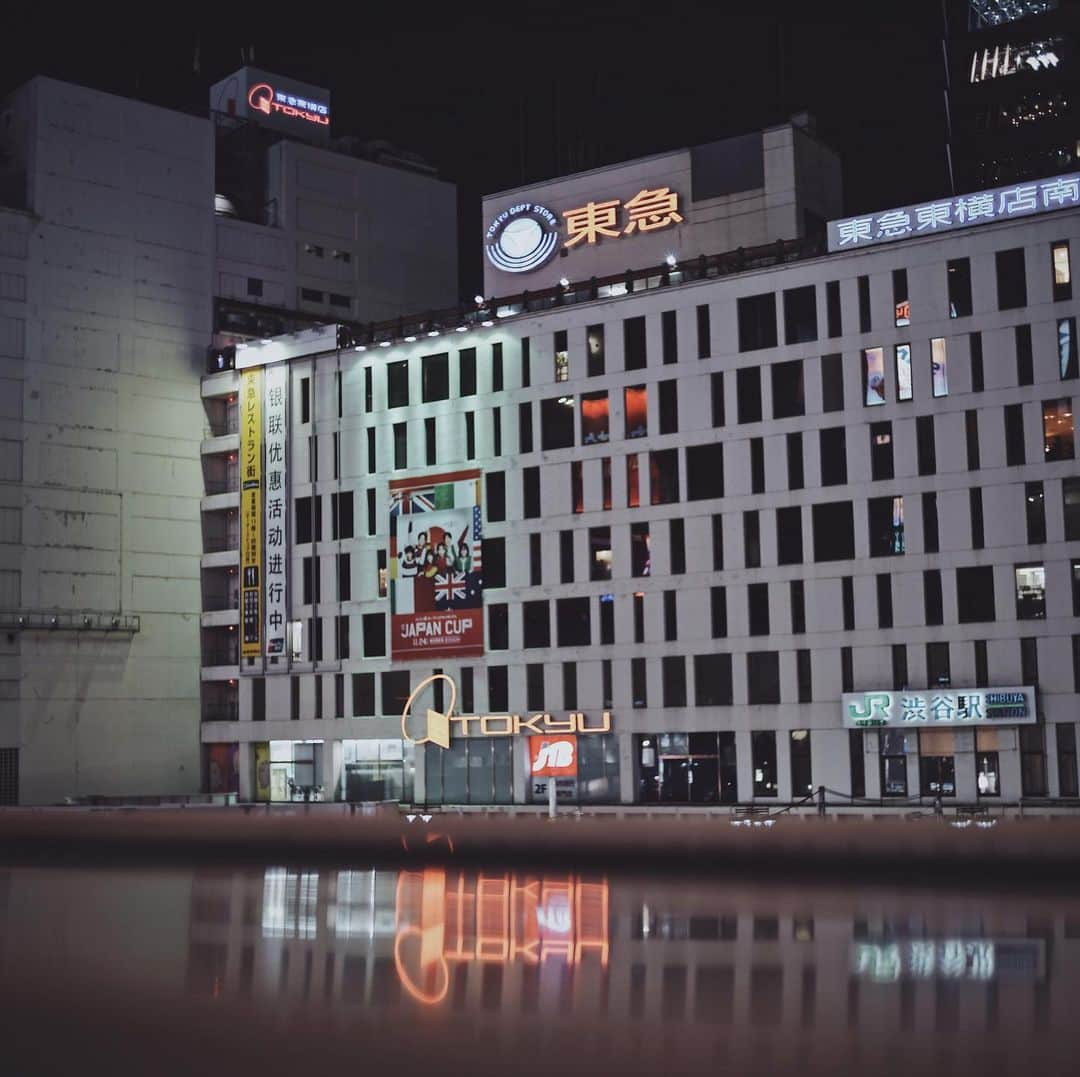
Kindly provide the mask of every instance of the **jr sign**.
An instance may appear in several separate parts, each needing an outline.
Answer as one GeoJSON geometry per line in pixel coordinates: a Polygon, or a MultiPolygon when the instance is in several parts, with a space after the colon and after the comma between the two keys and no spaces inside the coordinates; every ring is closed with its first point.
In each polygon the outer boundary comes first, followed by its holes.
{"type": "Polygon", "coordinates": [[[1034,687],[996,687],[975,689],[939,689],[922,692],[906,690],[901,692],[881,690],[845,694],[842,699],[844,725],[849,728],[897,727],[904,728],[949,728],[973,726],[1030,724],[1037,720],[1034,687]]]}

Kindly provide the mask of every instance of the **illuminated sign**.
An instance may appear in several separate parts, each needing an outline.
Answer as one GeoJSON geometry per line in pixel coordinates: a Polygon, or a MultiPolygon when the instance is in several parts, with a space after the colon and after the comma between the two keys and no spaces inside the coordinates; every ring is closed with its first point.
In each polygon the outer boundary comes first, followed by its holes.
{"type": "Polygon", "coordinates": [[[1000,45],[975,51],[972,58],[969,80],[971,84],[1013,75],[1023,71],[1043,71],[1058,67],[1062,43],[1061,37],[1029,43],[1020,46],[1000,45]]]}
{"type": "Polygon", "coordinates": [[[241,464],[240,517],[241,619],[241,657],[256,658],[261,655],[262,633],[262,524],[263,427],[262,413],[263,372],[257,369],[243,372],[241,376],[240,409],[240,458],[241,464]]]}
{"type": "MultiPolygon", "coordinates": [[[[643,189],[624,202],[618,198],[588,202],[584,205],[563,211],[559,214],[565,223],[566,238],[562,245],[565,252],[581,244],[594,245],[604,239],[616,240],[626,236],[651,233],[682,223],[684,218],[680,212],[678,193],[666,186],[652,189],[643,189]]],[[[530,272],[543,266],[553,257],[558,247],[560,226],[556,214],[538,203],[524,202],[507,208],[496,216],[485,233],[485,248],[488,259],[496,269],[513,273],[530,272]]]]}
{"type": "Polygon", "coordinates": [[[607,733],[611,728],[610,711],[603,711],[600,725],[589,725],[587,717],[583,712],[572,712],[565,718],[558,718],[544,712],[522,717],[517,714],[483,715],[453,714],[457,696],[457,686],[453,679],[447,674],[433,674],[420,682],[407,699],[401,718],[402,738],[417,744],[433,743],[445,749],[449,749],[451,738],[451,723],[456,723],[460,735],[511,736],[527,733],[550,741],[552,734],[561,735],[564,741],[573,734],[607,733]],[[428,707],[425,714],[423,736],[414,736],[408,728],[414,702],[425,687],[437,681],[446,681],[450,687],[450,702],[442,712],[428,707]]]}
{"type": "Polygon", "coordinates": [[[329,126],[329,105],[313,101],[296,95],[274,90],[270,84],[261,81],[250,88],[247,99],[249,107],[268,116],[277,115],[298,119],[317,125],[329,126]]]}
{"type": "Polygon", "coordinates": [[[947,728],[1009,724],[1028,724],[1037,721],[1034,687],[997,687],[976,689],[940,689],[923,692],[882,690],[843,694],[842,701],[844,726],[851,728],[899,727],[906,728],[947,728]]]}
{"type": "Polygon", "coordinates": [[[287,617],[286,596],[288,563],[286,510],[287,498],[286,444],[288,363],[278,363],[264,368],[265,467],[264,530],[266,546],[264,602],[265,636],[265,653],[269,656],[284,656],[287,617]]]}
{"type": "Polygon", "coordinates": [[[828,226],[828,248],[830,252],[860,248],[903,239],[928,235],[974,225],[1017,218],[1080,205],[1080,174],[1069,174],[1007,187],[998,188],[831,222],[828,226]]]}
{"type": "Polygon", "coordinates": [[[1033,939],[993,939],[975,938],[918,939],[854,943],[851,955],[852,972],[855,977],[878,983],[895,983],[902,980],[939,980],[984,982],[1002,979],[1042,979],[1045,974],[1044,942],[1033,939]]]}
{"type": "Polygon", "coordinates": [[[550,777],[577,777],[577,744],[575,735],[568,736],[554,738],[546,736],[530,736],[530,771],[533,778],[550,777]]]}

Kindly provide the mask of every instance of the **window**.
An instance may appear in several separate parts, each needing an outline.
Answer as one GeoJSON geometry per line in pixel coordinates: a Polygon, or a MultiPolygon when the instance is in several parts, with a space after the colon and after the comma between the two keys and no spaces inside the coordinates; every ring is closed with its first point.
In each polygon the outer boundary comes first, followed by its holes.
{"type": "Polygon", "coordinates": [[[1057,320],[1057,332],[1059,363],[1059,373],[1062,380],[1076,379],[1080,374],[1080,363],[1078,357],[1076,319],[1072,317],[1057,320]]]}
{"type": "Polygon", "coordinates": [[[558,647],[590,647],[591,640],[590,599],[586,596],[568,598],[560,598],[556,600],[556,638],[558,647]]]}
{"type": "Polygon", "coordinates": [[[791,615],[791,632],[795,635],[805,634],[806,629],[805,606],[805,587],[803,579],[790,580],[790,594],[789,599],[791,615]]]}
{"type": "Polygon", "coordinates": [[[533,466],[522,469],[523,489],[523,516],[527,519],[539,518],[541,514],[540,481],[540,467],[533,466]]]}
{"type": "Polygon", "coordinates": [[[676,311],[663,311],[661,318],[662,344],[662,362],[666,365],[675,364],[678,360],[676,311]]]}
{"type": "Polygon", "coordinates": [[[776,704],[780,703],[779,654],[773,650],[763,652],[749,652],[747,656],[748,704],[776,704]]]}
{"type": "Polygon", "coordinates": [[[613,706],[613,682],[612,661],[604,658],[601,662],[602,686],[602,707],[609,708],[613,706]]]}
{"type": "Polygon", "coordinates": [[[263,282],[261,278],[247,277],[247,295],[254,297],[263,297],[263,282]]]}
{"type": "Polygon", "coordinates": [[[805,411],[803,369],[803,364],[800,359],[771,365],[773,409],[773,418],[780,419],[803,415],[805,411]]]}
{"type": "Polygon", "coordinates": [[[443,353],[421,357],[421,397],[424,402],[445,400],[449,398],[449,353],[443,353]]]}
{"type": "Polygon", "coordinates": [[[850,500],[812,505],[812,525],[814,545],[814,560],[818,562],[854,559],[854,542],[853,507],[850,500]]]}
{"type": "Polygon", "coordinates": [[[943,687],[951,685],[951,674],[949,644],[945,642],[930,642],[926,646],[927,683],[929,687],[939,686],[943,687]]]}
{"type": "Polygon", "coordinates": [[[508,604],[504,603],[488,603],[488,645],[490,650],[508,650],[509,644],[508,604]]]}
{"type": "Polygon", "coordinates": [[[351,600],[351,555],[347,553],[341,553],[337,555],[338,581],[338,601],[343,602],[351,600]]]}
{"type": "Polygon", "coordinates": [[[367,470],[368,474],[374,474],[376,471],[377,458],[376,460],[376,431],[374,427],[368,427],[366,434],[367,448],[367,470]]]}
{"type": "Polygon", "coordinates": [[[976,777],[977,792],[980,797],[987,796],[996,796],[1000,794],[999,779],[999,757],[997,751],[978,751],[976,755],[977,772],[976,777]]]}
{"type": "Polygon", "coordinates": [[[377,552],[377,594],[379,598],[383,598],[387,597],[388,591],[388,553],[386,549],[379,549],[377,552]]]}
{"type": "Polygon", "coordinates": [[[1006,448],[1006,460],[1007,466],[1019,466],[1025,464],[1026,460],[1023,420],[1022,404],[1005,405],[1004,412],[1004,417],[1006,448]]]}
{"type": "Polygon", "coordinates": [[[310,387],[311,380],[308,376],[300,379],[301,401],[301,415],[300,420],[302,424],[310,423],[311,418],[311,398],[310,387]]]}
{"type": "Polygon", "coordinates": [[[1031,328],[1029,324],[1015,326],[1014,333],[1016,356],[1017,384],[1021,386],[1034,384],[1034,373],[1031,328]]]}
{"type": "Polygon", "coordinates": [[[644,629],[644,592],[636,592],[633,597],[634,643],[643,643],[645,638],[644,629]]]}
{"type": "Polygon", "coordinates": [[[776,734],[772,731],[758,731],[751,734],[753,781],[753,797],[776,797],[778,793],[776,765],[776,734]]]}
{"type": "Polygon", "coordinates": [[[971,525],[971,540],[973,549],[983,549],[985,544],[984,527],[982,492],[980,488],[974,487],[969,489],[969,505],[971,525]]]}
{"type": "Polygon", "coordinates": [[[610,645],[615,643],[614,618],[614,594],[599,594],[598,599],[600,630],[600,645],[610,645]]]}
{"type": "Polygon", "coordinates": [[[370,367],[364,367],[364,409],[367,414],[373,411],[373,369],[370,367]]]}
{"type": "Polygon", "coordinates": [[[1055,725],[1055,732],[1059,777],[1059,797],[1077,797],[1080,793],[1078,785],[1076,730],[1074,722],[1062,722],[1055,725]]]}
{"type": "Polygon", "coordinates": [[[712,638],[727,638],[727,617],[726,588],[720,584],[710,588],[710,604],[711,634],[712,638]]]}
{"type": "Polygon", "coordinates": [[[425,443],[425,462],[427,466],[434,466],[437,461],[437,450],[436,421],[435,417],[428,417],[424,419],[425,443]]]}
{"type": "MultiPolygon", "coordinates": [[[[925,797],[952,797],[956,796],[955,779],[955,759],[953,755],[920,754],[919,762],[920,768],[920,794],[925,797]]],[[[920,733],[921,753],[935,752],[933,737],[934,731],[920,733]]]]}
{"type": "Polygon", "coordinates": [[[631,576],[636,577],[643,577],[651,575],[651,554],[649,525],[645,523],[632,523],[631,528],[631,576]]]}
{"type": "Polygon", "coordinates": [[[539,663],[531,663],[526,665],[526,705],[529,710],[535,712],[544,710],[545,706],[544,679],[544,665],[539,663]]]}
{"type": "Polygon", "coordinates": [[[685,574],[686,570],[685,547],[685,524],[682,518],[669,520],[670,574],[675,575],[685,574]]]}
{"type": "Polygon", "coordinates": [[[984,392],[984,374],[983,361],[982,338],[980,332],[974,332],[969,335],[969,342],[971,373],[971,386],[972,392],[984,392]]]}
{"type": "Polygon", "coordinates": [[[980,464],[980,459],[978,429],[978,414],[976,409],[970,409],[965,412],[965,429],[967,464],[967,468],[972,471],[979,470],[980,464]]]}
{"type": "Polygon", "coordinates": [[[500,522],[505,520],[506,516],[505,472],[489,472],[485,476],[486,489],[485,495],[488,522],[500,522]]]}
{"type": "Polygon", "coordinates": [[[1029,545],[1046,543],[1046,526],[1044,486],[1042,482],[1025,483],[1025,511],[1027,527],[1027,539],[1029,545]]]}
{"type": "Polygon", "coordinates": [[[560,535],[560,583],[574,583],[574,532],[570,530],[561,530],[560,535]]]}
{"type": "Polygon", "coordinates": [[[482,540],[483,550],[484,584],[486,588],[497,588],[506,586],[505,560],[505,538],[498,538],[486,537],[482,540]]]}
{"type": "Polygon", "coordinates": [[[1055,400],[1043,401],[1042,408],[1043,415],[1044,459],[1048,462],[1074,459],[1074,425],[1071,398],[1062,398],[1055,400]]]}
{"type": "Polygon", "coordinates": [[[911,367],[911,346],[907,343],[894,345],[894,357],[897,391],[897,400],[902,402],[911,400],[913,396],[913,391],[911,367]]]}
{"type": "Polygon", "coordinates": [[[557,398],[544,399],[540,403],[541,431],[541,446],[544,451],[548,451],[574,447],[574,396],[561,396],[557,398]]]}
{"type": "Polygon", "coordinates": [[[583,472],[583,463],[579,459],[570,462],[571,492],[571,509],[574,514],[581,514],[584,510],[583,499],[584,495],[583,472]]]}
{"type": "Polygon", "coordinates": [[[730,654],[722,653],[714,653],[694,656],[694,676],[695,704],[699,706],[731,706],[733,701],[732,659],[730,654]]]}
{"type": "Polygon", "coordinates": [[[674,641],[678,639],[677,596],[677,592],[673,590],[666,590],[663,595],[664,637],[665,641],[674,641]]]}
{"type": "Polygon", "coordinates": [[[871,557],[903,555],[905,549],[904,530],[904,512],[902,495],[869,499],[868,504],[869,534],[869,552],[871,557]]]}
{"type": "Polygon", "coordinates": [[[678,414],[677,383],[675,379],[658,382],[659,434],[677,433],[678,429],[678,414]]]}
{"type": "Polygon", "coordinates": [[[918,474],[922,476],[936,474],[936,456],[934,422],[934,416],[919,416],[916,421],[916,439],[918,474]]]}
{"type": "Polygon", "coordinates": [[[923,535],[923,553],[939,553],[939,538],[937,500],[936,492],[930,492],[922,494],[923,535]]]}
{"type": "Polygon", "coordinates": [[[737,299],[737,308],[739,351],[744,352],[774,347],[777,343],[776,306],[774,292],[737,299]]]}
{"type": "Polygon", "coordinates": [[[353,492],[349,491],[330,495],[331,511],[332,539],[350,539],[354,537],[353,492]]]}
{"type": "Polygon", "coordinates": [[[304,605],[311,605],[321,601],[321,576],[319,570],[319,559],[315,557],[304,557],[302,561],[302,596],[304,605]]]}
{"type": "Polygon", "coordinates": [[[997,252],[995,256],[997,285],[998,310],[1004,310],[1021,308],[1027,305],[1024,251],[1023,247],[997,252]]]}
{"type": "Polygon", "coordinates": [[[1064,521],[1064,536],[1066,541],[1075,541],[1080,540],[1080,478],[1074,477],[1065,477],[1062,482],[1063,513],[1064,521]]]}
{"type": "Polygon", "coordinates": [[[675,503],[679,501],[678,449],[668,449],[649,452],[650,474],[650,504],[655,505],[675,503]]]}
{"type": "Polygon", "coordinates": [[[842,485],[847,482],[846,449],[846,433],[844,427],[822,429],[819,433],[820,450],[821,482],[822,486],[842,485]]]}
{"type": "Polygon", "coordinates": [[[624,435],[627,439],[647,436],[648,429],[647,410],[647,387],[642,385],[624,387],[624,407],[625,429],[624,435]]]}
{"type": "Polygon", "coordinates": [[[976,687],[986,687],[989,683],[989,670],[987,640],[977,640],[973,642],[974,652],[975,680],[976,687]]]}
{"type": "Polygon", "coordinates": [[[530,387],[531,382],[531,367],[530,363],[531,357],[529,338],[525,337],[521,339],[520,370],[520,384],[522,388],[530,387]]]}
{"type": "Polygon", "coordinates": [[[843,620],[843,627],[845,631],[854,631],[855,625],[854,586],[852,577],[846,576],[841,579],[841,589],[843,620]]]}
{"type": "Polygon", "coordinates": [[[520,402],[519,407],[519,452],[528,453],[533,451],[533,419],[531,402],[520,402]]]}
{"type": "Polygon", "coordinates": [[[408,369],[407,359],[387,364],[387,408],[407,407],[409,402],[408,369]]]}
{"type": "Polygon", "coordinates": [[[1020,743],[1021,761],[1021,790],[1023,796],[1045,796],[1047,792],[1045,757],[1043,738],[1044,727],[1040,724],[1020,726],[1018,730],[1020,743]]]}
{"type": "Polygon", "coordinates": [[[947,361],[946,338],[932,338],[931,343],[932,392],[934,397],[948,396],[947,361]]]}
{"type": "Polygon", "coordinates": [[[748,585],[748,622],[750,635],[769,635],[769,612],[768,585],[764,583],[757,583],[748,585]]]}
{"type": "Polygon", "coordinates": [[[685,451],[687,478],[687,500],[694,501],[724,497],[723,445],[720,441],[707,444],[696,446],[688,446],[685,451]]]}
{"type": "Polygon", "coordinates": [[[589,325],[586,330],[587,372],[588,377],[602,376],[605,372],[605,356],[604,325],[589,325]]]}
{"type": "Polygon", "coordinates": [[[542,537],[538,532],[534,532],[529,535],[530,578],[529,578],[530,586],[540,586],[542,582],[542,573],[543,561],[541,541],[542,537]]]}
{"type": "Polygon", "coordinates": [[[608,393],[604,391],[600,391],[581,395],[581,445],[587,445],[609,442],[609,414],[608,393]]]}
{"type": "Polygon", "coordinates": [[[869,277],[864,275],[857,278],[858,303],[859,310],[860,332],[865,333],[871,331],[872,326],[869,277]]]}
{"type": "Polygon", "coordinates": [[[798,288],[785,290],[783,296],[785,331],[785,344],[791,344],[815,341],[817,337],[817,322],[816,291],[813,284],[798,288]]]}
{"type": "Polygon", "coordinates": [[[887,729],[880,732],[881,763],[881,792],[884,797],[906,797],[908,792],[907,778],[906,739],[902,730],[887,729]]]}
{"type": "Polygon", "coordinates": [[[491,710],[497,712],[507,711],[508,707],[508,671],[506,666],[488,666],[488,702],[491,710]]]}
{"type": "Polygon", "coordinates": [[[524,649],[546,648],[551,646],[550,625],[550,608],[548,599],[522,602],[523,644],[524,649]]]}
{"type": "Polygon", "coordinates": [[[319,477],[318,471],[319,457],[319,440],[317,436],[312,436],[308,438],[308,444],[309,482],[315,483],[319,477]]]}
{"type": "Polygon", "coordinates": [[[366,491],[367,511],[367,517],[368,523],[367,532],[369,536],[374,536],[377,531],[376,491],[372,488],[366,491]]]}
{"type": "Polygon", "coordinates": [[[631,691],[632,705],[635,709],[647,707],[647,679],[646,662],[644,658],[631,658],[631,691]]]}
{"type": "Polygon", "coordinates": [[[566,329],[554,332],[554,346],[553,351],[554,367],[553,374],[555,383],[567,381],[569,377],[568,336],[566,329]]]}
{"type": "Polygon", "coordinates": [[[811,749],[810,732],[806,730],[791,730],[790,735],[790,756],[792,791],[792,798],[804,798],[813,792],[811,772],[811,749]]]}
{"type": "Polygon", "coordinates": [[[745,567],[750,568],[759,568],[761,563],[760,540],[760,528],[759,513],[755,510],[743,512],[745,567]]]}
{"type": "Polygon", "coordinates": [[[925,621],[928,626],[935,626],[943,624],[943,603],[942,580],[940,570],[932,569],[923,572],[924,596],[924,613],[925,621]]]}
{"type": "Polygon", "coordinates": [[[779,565],[800,564],[803,560],[803,550],[801,512],[799,505],[777,508],[776,515],[777,539],[777,556],[779,565]]]}
{"type": "Polygon", "coordinates": [[[394,470],[406,469],[408,467],[407,454],[408,443],[406,422],[394,423],[392,428],[394,451],[394,470]]]}
{"type": "Polygon", "coordinates": [[[812,675],[811,652],[806,649],[801,649],[796,652],[796,666],[798,702],[807,703],[812,701],[812,675]]]}
{"type": "Polygon", "coordinates": [[[602,505],[603,511],[611,510],[613,502],[612,497],[612,463],[610,457],[605,457],[600,460],[601,468],[601,485],[602,505]]]}
{"type": "Polygon", "coordinates": [[[459,391],[461,397],[477,395],[476,352],[475,348],[461,349],[458,354],[459,362],[459,391]]]}
{"type": "Polygon", "coordinates": [[[908,289],[908,280],[906,268],[893,269],[892,277],[894,308],[894,321],[896,327],[907,327],[910,323],[910,303],[908,289]]]}
{"type": "MultiPolygon", "coordinates": [[[[386,615],[382,613],[362,614],[361,622],[363,641],[363,657],[386,657],[386,615]]],[[[385,686],[384,688],[384,703],[385,701],[385,686]]]]}
{"type": "Polygon", "coordinates": [[[842,316],[839,281],[828,281],[826,288],[827,334],[829,338],[834,338],[842,335],[842,316]]]}
{"type": "Polygon", "coordinates": [[[646,367],[647,362],[646,351],[646,325],[644,316],[624,320],[624,369],[629,370],[642,369],[646,367]]]}
{"type": "Polygon", "coordinates": [[[712,537],[712,566],[714,571],[722,571],[724,567],[723,536],[723,522],[721,514],[713,514],[711,526],[712,537]]]}
{"type": "Polygon", "coordinates": [[[963,623],[991,622],[996,619],[993,573],[992,565],[956,569],[958,622],[963,623]]]}
{"type": "Polygon", "coordinates": [[[352,713],[354,717],[372,717],[376,714],[375,699],[375,673],[355,673],[351,675],[352,689],[352,713]]]}
{"type": "Polygon", "coordinates": [[[1034,619],[1046,619],[1045,570],[1042,564],[1017,565],[1014,569],[1017,619],[1023,620],[1034,619]]]}
{"type": "Polygon", "coordinates": [[[336,657],[340,660],[348,659],[350,655],[350,618],[346,615],[340,615],[335,618],[336,636],[336,657]]]}
{"type": "Polygon", "coordinates": [[[970,316],[972,312],[972,299],[970,261],[967,257],[947,261],[947,274],[949,313],[950,318],[954,318],[970,316]]]}
{"type": "Polygon", "coordinates": [[[1067,300],[1072,298],[1070,252],[1069,241],[1060,241],[1052,245],[1052,261],[1053,301],[1067,300]]]}
{"type": "Polygon", "coordinates": [[[699,359],[709,358],[711,351],[710,310],[707,304],[697,305],[696,312],[697,346],[697,354],[699,359]]]}
{"type": "Polygon", "coordinates": [[[887,422],[871,424],[870,429],[871,471],[872,481],[891,480],[894,476],[894,461],[891,423],[887,422]]]}
{"type": "Polygon", "coordinates": [[[851,796],[856,797],[865,797],[866,792],[865,773],[864,744],[862,730],[849,730],[848,738],[849,742],[849,760],[851,776],[851,796]]]}
{"type": "Polygon", "coordinates": [[[842,359],[840,354],[830,354],[822,357],[821,363],[822,379],[823,411],[827,412],[842,411],[844,407],[843,374],[842,359]]]}
{"type": "Polygon", "coordinates": [[[503,351],[501,343],[496,343],[492,345],[492,392],[501,392],[504,388],[504,378],[503,351]]]}
{"type": "Polygon", "coordinates": [[[570,711],[578,709],[577,670],[576,662],[564,662],[562,666],[563,682],[563,707],[570,711]]]}
{"type": "Polygon", "coordinates": [[[687,691],[685,658],[681,655],[675,656],[669,656],[662,657],[661,669],[662,675],[662,706],[667,707],[685,707],[687,703],[687,691]]]}
{"type": "Polygon", "coordinates": [[[1039,679],[1038,670],[1038,642],[1036,637],[1020,638],[1021,672],[1021,682],[1026,685],[1036,685],[1039,679]]]}
{"type": "Polygon", "coordinates": [[[884,573],[876,575],[876,584],[878,619],[879,628],[893,628],[893,608],[891,578],[890,574],[884,573]]]}
{"type": "Polygon", "coordinates": [[[759,437],[750,439],[750,450],[751,492],[756,494],[765,492],[764,438],[759,437]]]}
{"type": "Polygon", "coordinates": [[[640,503],[639,476],[639,462],[637,454],[631,454],[626,457],[627,477],[627,507],[638,507],[640,503]]]}
{"type": "Polygon", "coordinates": [[[797,431],[786,434],[786,448],[789,490],[801,490],[804,486],[804,475],[803,456],[802,433],[797,431]]]}
{"type": "Polygon", "coordinates": [[[760,368],[756,367],[747,367],[736,371],[736,378],[738,422],[743,423],[759,422],[762,418],[762,406],[760,368]]]}
{"type": "Polygon", "coordinates": [[[295,542],[300,545],[312,542],[312,497],[301,497],[295,499],[295,542]]]}

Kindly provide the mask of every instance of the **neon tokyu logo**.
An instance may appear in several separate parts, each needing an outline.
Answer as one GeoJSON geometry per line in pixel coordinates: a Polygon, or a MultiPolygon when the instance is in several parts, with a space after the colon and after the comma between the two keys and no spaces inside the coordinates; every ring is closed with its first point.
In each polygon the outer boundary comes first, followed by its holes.
{"type": "Polygon", "coordinates": [[[268,83],[258,83],[249,90],[248,103],[251,108],[268,116],[276,114],[304,120],[317,125],[329,126],[329,109],[327,105],[275,90],[268,83]]]}

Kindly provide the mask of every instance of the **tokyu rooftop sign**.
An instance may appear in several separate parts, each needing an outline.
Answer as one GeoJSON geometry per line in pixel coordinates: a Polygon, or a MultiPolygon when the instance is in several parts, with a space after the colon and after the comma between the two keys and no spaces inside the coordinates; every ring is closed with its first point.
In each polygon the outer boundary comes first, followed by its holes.
{"type": "Polygon", "coordinates": [[[879,690],[844,694],[842,698],[843,723],[845,727],[859,729],[885,727],[912,729],[928,729],[1027,724],[1036,722],[1035,689],[1031,687],[1011,687],[910,690],[897,691],[879,690]]]}
{"type": "Polygon", "coordinates": [[[1012,219],[1080,205],[1080,172],[951,197],[915,205],[828,222],[828,251],[833,252],[861,248],[902,239],[924,236],[979,224],[1012,219]]]}

